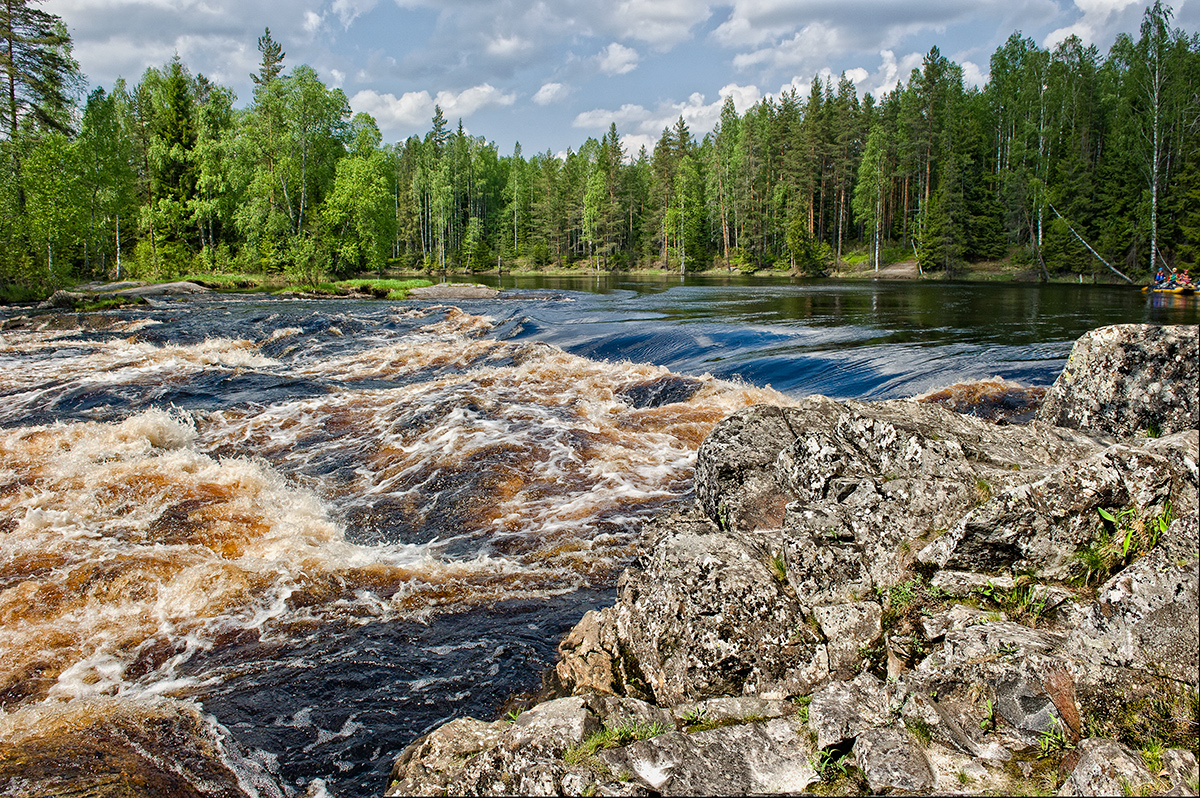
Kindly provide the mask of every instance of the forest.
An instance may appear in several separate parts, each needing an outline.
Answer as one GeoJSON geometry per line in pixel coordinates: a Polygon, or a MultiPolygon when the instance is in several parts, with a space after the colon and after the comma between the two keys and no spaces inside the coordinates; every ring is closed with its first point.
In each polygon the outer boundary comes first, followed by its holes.
{"type": "Polygon", "coordinates": [[[373,118],[352,112],[345,94],[305,65],[291,65],[268,29],[257,41],[262,60],[247,104],[176,58],[128,83],[87,93],[63,21],[25,1],[9,2],[0,11],[0,72],[4,77],[0,149],[0,286],[43,288],[102,278],[165,279],[188,273],[278,273],[300,285],[362,273],[555,269],[776,270],[819,276],[841,259],[876,265],[915,257],[923,270],[954,274],[970,263],[1007,259],[1049,277],[1073,273],[1142,276],[1158,267],[1194,267],[1200,259],[1200,35],[1172,27],[1172,10],[1157,0],[1144,11],[1139,31],[1120,35],[1106,55],[1072,36],[1049,50],[1016,32],[991,56],[989,81],[981,88],[964,85],[963,70],[933,47],[908,78],[886,94],[859,96],[851,80],[813,80],[811,93],[767,97],[740,115],[729,98],[713,131],[692,131],[682,117],[648,151],[626,152],[616,127],[568,152],[501,155],[493,143],[453,125],[438,108],[425,135],[386,145],[373,118]]]}

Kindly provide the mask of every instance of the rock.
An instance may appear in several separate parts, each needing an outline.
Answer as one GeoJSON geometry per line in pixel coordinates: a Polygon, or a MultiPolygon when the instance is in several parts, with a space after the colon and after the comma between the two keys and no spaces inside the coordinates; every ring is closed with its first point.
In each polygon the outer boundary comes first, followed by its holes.
{"type": "Polygon", "coordinates": [[[512,724],[503,742],[506,747],[513,749],[536,745],[547,747],[558,753],[572,746],[581,744],[590,734],[600,730],[601,724],[584,697],[572,696],[543,702],[521,713],[512,724]]]}
{"type": "Polygon", "coordinates": [[[654,408],[669,404],[687,401],[705,385],[699,379],[670,374],[652,380],[631,385],[616,391],[615,396],[628,403],[631,407],[639,409],[654,408]]]}
{"type": "Polygon", "coordinates": [[[60,289],[56,291],[47,299],[37,305],[37,309],[73,309],[80,305],[87,300],[87,295],[79,292],[73,292],[60,289]]]}
{"type": "Polygon", "coordinates": [[[896,790],[911,792],[926,792],[935,785],[935,775],[922,749],[907,731],[894,728],[869,729],[858,735],[853,748],[855,760],[873,792],[879,794],[885,791],[896,790]]]}
{"type": "Polygon", "coordinates": [[[670,708],[675,721],[681,725],[691,722],[724,723],[778,718],[793,715],[796,707],[789,702],[781,700],[769,700],[754,696],[741,697],[720,697],[697,702],[686,702],[670,708]]]}
{"type": "Polygon", "coordinates": [[[1076,341],[1065,368],[1047,394],[1036,418],[1050,424],[1126,437],[1151,431],[1156,435],[1200,428],[1200,338],[1197,326],[1166,326],[1135,324],[1110,326],[1091,331],[1076,341]]]}
{"type": "Polygon", "coordinates": [[[600,695],[586,696],[586,703],[604,727],[613,728],[628,724],[646,726],[657,725],[665,729],[673,729],[676,724],[676,715],[673,710],[655,706],[647,702],[632,698],[600,695]]]}
{"type": "Polygon", "coordinates": [[[718,424],[698,451],[695,477],[697,498],[708,517],[723,528],[741,533],[747,545],[758,546],[765,557],[783,553],[789,581],[802,604],[828,604],[859,600],[874,588],[895,585],[918,550],[996,492],[1042,479],[1062,465],[1073,464],[1101,448],[1090,436],[1044,426],[999,426],[925,403],[894,401],[872,403],[838,402],[820,396],[807,398],[796,408],[748,408],[718,424]]]}
{"type": "MultiPolygon", "coordinates": [[[[1100,586],[1097,599],[1072,635],[1067,650],[1073,658],[1089,664],[1080,681],[1096,688],[1112,680],[1114,667],[1145,673],[1150,671],[1196,686],[1200,664],[1200,648],[1197,641],[1196,620],[1200,615],[1200,539],[1196,514],[1175,519],[1155,549],[1100,586]]],[[[1125,674],[1114,677],[1120,682],[1129,678],[1125,674]]]]}
{"type": "Polygon", "coordinates": [[[443,283],[431,286],[408,289],[408,298],[413,299],[457,300],[486,299],[496,298],[501,293],[497,290],[483,285],[473,284],[443,283]]]}
{"type": "Polygon", "coordinates": [[[891,723],[887,696],[880,681],[870,674],[865,672],[852,681],[839,681],[831,682],[813,694],[808,710],[809,726],[816,736],[816,747],[823,750],[839,746],[856,737],[865,730],[885,726],[891,723]]]}
{"type": "Polygon", "coordinates": [[[830,671],[835,679],[851,679],[859,672],[862,662],[861,649],[875,645],[882,633],[881,623],[882,609],[877,602],[857,602],[813,608],[814,613],[825,639],[830,671]]]}
{"type": "Polygon", "coordinates": [[[1076,553],[1105,533],[1098,511],[1104,509],[1114,516],[1131,507],[1142,516],[1157,515],[1169,502],[1180,512],[1196,512],[1197,490],[1189,475],[1167,459],[1145,449],[1118,444],[1057,470],[1037,482],[1007,488],[958,520],[948,532],[918,552],[918,561],[956,570],[970,570],[987,574],[1027,572],[1044,579],[1066,579],[1074,574],[1076,553]]]}
{"type": "Polygon", "coordinates": [[[557,677],[566,690],[578,693],[593,692],[613,694],[624,694],[622,673],[617,657],[618,646],[612,607],[599,611],[588,611],[579,622],[560,642],[558,647],[559,659],[555,666],[557,677]]]}
{"type": "Polygon", "coordinates": [[[477,753],[495,746],[507,730],[507,724],[503,721],[487,723],[469,717],[454,720],[419,738],[405,748],[396,759],[389,778],[389,786],[385,794],[389,796],[431,794],[444,791],[451,779],[460,774],[467,759],[477,753]]]}
{"type": "Polygon", "coordinates": [[[95,296],[142,297],[179,296],[208,293],[212,293],[211,289],[206,288],[195,283],[184,281],[144,285],[98,294],[95,296]]]}
{"type": "Polygon", "coordinates": [[[1156,779],[1147,769],[1139,756],[1126,747],[1112,740],[1101,738],[1090,738],[1082,741],[1077,750],[1079,755],[1077,764],[1057,794],[1061,796],[1105,796],[1139,794],[1145,786],[1157,793],[1156,779]]]}
{"type": "Polygon", "coordinates": [[[963,598],[972,594],[991,589],[1011,590],[1015,586],[1015,581],[1011,576],[986,574],[948,569],[944,569],[937,572],[930,581],[931,587],[956,598],[963,598]]]}
{"type": "Polygon", "coordinates": [[[756,551],[697,515],[674,516],[656,524],[650,534],[650,550],[640,562],[641,570],[629,570],[622,576],[615,616],[625,683],[642,682],[659,705],[670,706],[689,700],[744,694],[763,694],[786,678],[798,678],[793,694],[805,693],[827,676],[827,669],[803,678],[804,668],[815,661],[819,640],[805,623],[795,596],[777,580],[756,551]]]}
{"type": "Polygon", "coordinates": [[[660,795],[718,795],[800,793],[819,779],[810,762],[812,752],[798,727],[787,719],[775,719],[768,722],[718,728],[693,734],[672,732],[620,748],[603,751],[598,755],[618,777],[624,773],[660,795]]]}
{"type": "Polygon", "coordinates": [[[1043,733],[1060,729],[1063,721],[1045,684],[1047,673],[1059,664],[1061,651],[1068,639],[1064,634],[1032,629],[1008,621],[994,621],[947,632],[942,647],[921,662],[913,673],[906,676],[908,691],[932,697],[941,722],[946,725],[945,742],[977,757],[986,743],[983,729],[998,727],[1003,720],[1005,733],[1014,735],[1016,748],[1037,744],[1043,733]]]}

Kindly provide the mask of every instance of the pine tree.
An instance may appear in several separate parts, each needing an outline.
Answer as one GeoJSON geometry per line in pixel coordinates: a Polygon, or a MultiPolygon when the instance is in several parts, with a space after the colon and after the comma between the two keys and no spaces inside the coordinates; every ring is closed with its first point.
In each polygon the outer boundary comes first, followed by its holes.
{"type": "Polygon", "coordinates": [[[21,121],[27,117],[43,128],[63,132],[70,132],[74,97],[83,82],[77,65],[71,54],[71,40],[60,17],[33,7],[39,0],[0,0],[0,72],[5,82],[3,102],[4,122],[9,139],[15,140],[21,121]]]}

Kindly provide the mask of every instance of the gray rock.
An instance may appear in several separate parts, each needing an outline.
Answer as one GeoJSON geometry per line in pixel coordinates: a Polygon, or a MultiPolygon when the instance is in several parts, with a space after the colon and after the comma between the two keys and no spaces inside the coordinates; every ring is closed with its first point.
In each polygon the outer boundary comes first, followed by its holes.
{"type": "Polygon", "coordinates": [[[1174,520],[1157,547],[1106,582],[1098,591],[1098,598],[1072,635],[1067,650],[1070,655],[1088,665],[1081,679],[1086,685],[1097,686],[1105,684],[1113,677],[1112,667],[1147,673],[1152,671],[1192,685],[1197,683],[1200,661],[1195,622],[1200,615],[1200,545],[1197,516],[1193,514],[1174,520]]]}
{"type": "Polygon", "coordinates": [[[1195,512],[1198,492],[1189,475],[1168,459],[1139,448],[1118,443],[1098,453],[1058,469],[1037,482],[1007,488],[957,521],[948,532],[917,553],[919,561],[945,568],[991,574],[1019,571],[1031,572],[1042,578],[1065,579],[1074,574],[1076,552],[1095,542],[1104,531],[1097,511],[1102,508],[1114,515],[1133,507],[1145,516],[1157,514],[1170,502],[1180,513],[1195,512]]]}
{"type": "Polygon", "coordinates": [[[386,796],[425,795],[444,791],[451,780],[461,773],[467,758],[495,746],[507,730],[507,724],[503,721],[487,723],[471,718],[461,718],[449,722],[409,744],[396,759],[390,775],[386,796]]]}
{"type": "Polygon", "coordinates": [[[1140,794],[1141,788],[1149,786],[1152,790],[1158,786],[1154,777],[1147,769],[1139,756],[1123,745],[1115,741],[1101,738],[1090,738],[1082,741],[1078,747],[1079,760],[1072,772],[1058,792],[1058,796],[1106,796],[1140,794]]]}
{"type": "Polygon", "coordinates": [[[931,587],[953,597],[960,598],[966,597],[971,594],[994,588],[1005,590],[1010,590],[1014,587],[1015,581],[1011,576],[1001,575],[992,575],[967,571],[959,571],[951,569],[943,569],[934,574],[930,581],[931,587]]]}
{"type": "Polygon", "coordinates": [[[906,730],[893,728],[878,728],[865,731],[858,736],[854,744],[853,751],[857,765],[864,775],[872,791],[877,794],[892,790],[912,792],[926,792],[934,786],[936,779],[932,768],[922,748],[906,730]]]}
{"type": "Polygon", "coordinates": [[[851,679],[859,672],[862,662],[861,649],[875,645],[882,633],[881,623],[882,609],[877,602],[857,602],[813,608],[813,612],[825,637],[830,671],[835,679],[851,679]]]}
{"type": "Polygon", "coordinates": [[[497,290],[483,285],[471,284],[442,283],[431,286],[409,289],[408,298],[413,299],[459,300],[464,299],[490,299],[496,297],[501,293],[497,290]]]}
{"type": "Polygon", "coordinates": [[[558,753],[572,746],[581,744],[590,734],[600,730],[601,724],[584,697],[574,696],[543,702],[520,714],[505,735],[504,744],[511,749],[534,745],[547,746],[558,753]]]}
{"type": "Polygon", "coordinates": [[[38,304],[38,309],[72,309],[86,301],[88,295],[78,292],[72,292],[60,289],[54,292],[49,298],[38,304]]]}
{"type": "MultiPolygon", "coordinates": [[[[719,696],[764,693],[762,687],[801,671],[815,659],[819,641],[803,619],[798,602],[785,585],[777,581],[756,550],[746,546],[705,519],[694,516],[676,516],[657,524],[651,534],[651,547],[638,570],[628,570],[622,577],[615,617],[626,683],[642,680],[659,706],[719,696]]],[[[796,685],[797,692],[809,691],[815,682],[796,685]]],[[[814,681],[827,676],[827,672],[813,675],[814,681]]]]}
{"type": "Polygon", "coordinates": [[[756,696],[742,696],[738,697],[720,697],[697,702],[685,702],[670,708],[677,723],[681,725],[690,721],[715,723],[744,722],[750,719],[758,720],[778,718],[794,714],[795,706],[788,701],[764,699],[756,696]]]}
{"type": "Polygon", "coordinates": [[[1197,326],[1163,326],[1138,324],[1110,326],[1091,331],[1076,341],[1066,366],[1047,394],[1037,418],[1056,426],[1090,430],[1120,436],[1129,436],[1145,432],[1148,428],[1166,434],[1200,427],[1200,382],[1198,378],[1200,346],[1197,326]]]}
{"type": "Polygon", "coordinates": [[[586,703],[604,727],[613,728],[626,724],[647,726],[656,725],[666,729],[673,729],[676,724],[676,715],[672,709],[663,708],[635,698],[600,695],[586,696],[586,703]]]}
{"type": "Polygon", "coordinates": [[[105,292],[96,296],[145,297],[174,296],[183,296],[197,294],[212,293],[211,289],[206,288],[195,283],[184,281],[144,285],[112,291],[105,292]]]}
{"type": "Polygon", "coordinates": [[[888,699],[881,683],[869,673],[864,673],[851,682],[839,681],[831,682],[813,694],[809,707],[809,726],[816,736],[817,749],[826,749],[840,745],[856,737],[865,730],[889,725],[892,721],[889,710],[888,699]]]}
{"type": "Polygon", "coordinates": [[[664,795],[718,795],[799,793],[819,779],[810,762],[812,752],[799,729],[787,719],[775,719],[768,722],[724,727],[694,734],[670,733],[600,753],[600,757],[615,774],[627,774],[656,793],[664,795]]]}

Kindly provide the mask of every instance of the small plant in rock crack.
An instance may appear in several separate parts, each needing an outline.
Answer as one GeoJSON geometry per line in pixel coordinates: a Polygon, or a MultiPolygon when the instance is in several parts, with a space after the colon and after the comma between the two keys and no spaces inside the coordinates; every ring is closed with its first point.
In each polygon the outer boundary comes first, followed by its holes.
{"type": "Polygon", "coordinates": [[[770,566],[772,574],[776,581],[782,584],[788,584],[786,562],[783,553],[779,552],[774,555],[770,561],[770,566]]]}
{"type": "Polygon", "coordinates": [[[514,724],[522,713],[522,709],[516,709],[510,710],[505,714],[504,719],[507,723],[514,724]]]}
{"type": "Polygon", "coordinates": [[[1037,757],[1042,759],[1051,757],[1072,749],[1075,747],[1071,742],[1057,719],[1052,719],[1052,728],[1040,732],[1037,757]]]}
{"type": "Polygon", "coordinates": [[[996,716],[995,707],[991,699],[985,700],[985,717],[980,723],[980,727],[985,733],[989,731],[995,731],[996,727],[996,716]]]}
{"type": "Polygon", "coordinates": [[[853,761],[848,751],[841,751],[834,749],[828,749],[820,752],[808,761],[822,782],[832,782],[847,777],[853,761]]]}

